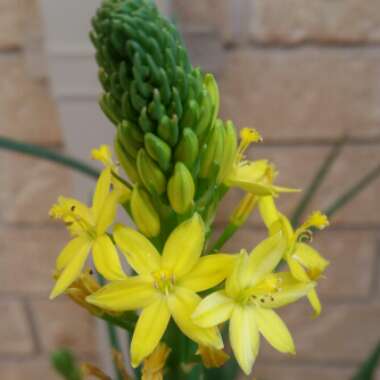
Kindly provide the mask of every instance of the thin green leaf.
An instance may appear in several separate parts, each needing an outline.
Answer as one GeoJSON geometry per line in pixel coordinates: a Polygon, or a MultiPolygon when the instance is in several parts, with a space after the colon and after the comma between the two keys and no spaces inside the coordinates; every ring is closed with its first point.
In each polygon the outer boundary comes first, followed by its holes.
{"type": "Polygon", "coordinates": [[[330,217],[343,207],[348,203],[362,191],[367,188],[370,184],[380,176],[380,164],[368,173],[353,186],[349,190],[345,192],[341,195],[325,210],[325,214],[330,217]]]}
{"type": "Polygon", "coordinates": [[[375,374],[376,370],[380,363],[380,341],[375,348],[359,369],[352,379],[353,380],[374,380],[375,378],[375,374]]]}
{"type": "Polygon", "coordinates": [[[303,196],[295,210],[291,219],[294,226],[298,225],[303,214],[309,205],[311,201],[323,183],[325,179],[329,173],[333,165],[339,156],[341,152],[347,141],[347,136],[341,137],[332,148],[330,152],[322,163],[319,169],[316,173],[313,179],[308,187],[305,191],[303,196]]]}
{"type": "Polygon", "coordinates": [[[63,166],[68,167],[88,176],[96,179],[99,175],[99,171],[91,166],[82,161],[75,159],[71,157],[51,150],[34,144],[26,143],[18,141],[5,137],[0,137],[0,149],[4,149],[7,150],[21,153],[43,159],[49,161],[54,162],[63,166]]]}

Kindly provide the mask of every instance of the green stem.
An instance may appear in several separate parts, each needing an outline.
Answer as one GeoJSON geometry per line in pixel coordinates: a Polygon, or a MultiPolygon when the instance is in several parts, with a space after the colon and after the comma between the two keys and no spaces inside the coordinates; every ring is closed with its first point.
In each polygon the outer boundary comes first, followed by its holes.
{"type": "Polygon", "coordinates": [[[239,228],[239,226],[234,225],[236,224],[229,223],[224,230],[218,239],[214,244],[210,251],[213,253],[218,252],[224,245],[236,232],[239,228]]]}
{"type": "MultiPolygon", "coordinates": [[[[115,327],[113,323],[108,320],[105,320],[107,331],[109,342],[112,349],[121,352],[121,348],[117,334],[116,328],[115,327]]],[[[117,378],[117,380],[123,380],[123,377],[116,364],[115,360],[114,359],[113,362],[114,368],[117,378]]],[[[99,282],[101,286],[105,285],[105,282],[102,276],[98,273],[97,272],[97,277],[99,282]]],[[[113,360],[112,351],[111,353],[111,356],[113,360]]]]}
{"type": "Polygon", "coordinates": [[[334,163],[339,156],[344,146],[347,141],[347,137],[345,135],[335,144],[315,175],[312,181],[306,190],[303,197],[300,201],[291,218],[293,226],[298,226],[300,219],[310,203],[316,193],[319,189],[334,163]]]}
{"type": "Polygon", "coordinates": [[[325,214],[330,217],[343,207],[363,190],[373,181],[380,176],[380,165],[376,167],[362,178],[359,182],[343,194],[336,200],[325,210],[325,214]]]}
{"type": "Polygon", "coordinates": [[[49,161],[54,162],[63,166],[68,167],[79,172],[88,176],[96,179],[99,175],[99,171],[87,164],[81,161],[60,153],[51,150],[34,144],[25,143],[21,142],[5,137],[0,136],[0,149],[3,149],[17,152],[49,161]]]}

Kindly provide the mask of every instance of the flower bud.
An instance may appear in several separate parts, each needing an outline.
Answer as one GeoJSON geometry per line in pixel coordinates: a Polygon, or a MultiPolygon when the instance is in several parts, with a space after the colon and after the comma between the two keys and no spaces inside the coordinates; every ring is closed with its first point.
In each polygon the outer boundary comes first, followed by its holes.
{"type": "Polygon", "coordinates": [[[169,200],[172,207],[178,214],[183,214],[187,212],[192,205],[195,192],[195,188],[193,179],[191,174],[187,168],[183,163],[180,162],[176,164],[173,176],[170,179],[168,183],[168,187],[167,191],[169,200]]]}
{"type": "Polygon", "coordinates": [[[177,147],[175,154],[175,159],[182,162],[191,170],[196,161],[198,157],[199,151],[199,144],[198,139],[195,133],[189,128],[185,128],[183,131],[182,137],[177,147]]]}
{"type": "Polygon", "coordinates": [[[140,149],[137,158],[137,169],[142,182],[148,191],[153,194],[156,193],[160,195],[164,193],[166,188],[166,179],[164,175],[156,163],[152,160],[144,149],[140,149]]]}
{"type": "Polygon", "coordinates": [[[224,126],[222,121],[218,120],[213,127],[207,140],[205,148],[201,156],[201,163],[199,176],[202,178],[209,178],[215,176],[215,169],[217,174],[218,173],[222,164],[224,147],[224,126]]]}
{"type": "Polygon", "coordinates": [[[146,133],[144,137],[144,142],[146,150],[152,159],[159,165],[162,170],[166,171],[170,168],[171,153],[171,149],[168,144],[158,137],[151,133],[146,133]]]}
{"type": "Polygon", "coordinates": [[[122,147],[126,153],[134,159],[136,159],[139,150],[142,146],[142,143],[141,143],[137,141],[133,138],[132,133],[131,127],[130,127],[128,122],[124,122],[118,127],[117,132],[117,137],[122,147]]]}
{"type": "Polygon", "coordinates": [[[150,198],[147,192],[138,186],[133,189],[131,200],[131,210],[134,222],[143,234],[148,237],[154,237],[158,235],[160,231],[160,223],[159,216],[151,202],[150,198]]]}
{"type": "Polygon", "coordinates": [[[121,166],[131,181],[136,182],[134,183],[139,183],[140,181],[138,173],[136,169],[136,164],[135,160],[126,153],[120,142],[118,138],[116,136],[114,143],[114,147],[117,158],[121,166]]]}
{"type": "Polygon", "coordinates": [[[175,146],[177,144],[179,135],[178,121],[178,117],[175,115],[171,118],[167,117],[169,116],[164,116],[161,120],[157,130],[159,136],[166,142],[171,146],[175,146]]]}
{"type": "Polygon", "coordinates": [[[218,183],[221,183],[228,175],[231,171],[236,157],[237,149],[237,142],[235,126],[231,121],[227,121],[224,131],[224,147],[223,158],[218,178],[218,183]]]}
{"type": "Polygon", "coordinates": [[[205,75],[204,82],[207,89],[210,95],[212,101],[213,107],[213,113],[211,125],[213,125],[214,124],[219,113],[220,103],[220,98],[218,85],[213,75],[209,73],[205,75]]]}

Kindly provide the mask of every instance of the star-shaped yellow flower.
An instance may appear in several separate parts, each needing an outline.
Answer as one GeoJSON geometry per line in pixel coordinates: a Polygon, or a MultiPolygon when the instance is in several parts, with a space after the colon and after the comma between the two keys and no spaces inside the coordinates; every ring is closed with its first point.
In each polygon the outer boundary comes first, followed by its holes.
{"type": "Polygon", "coordinates": [[[263,160],[249,161],[244,158],[245,152],[252,143],[256,143],[262,141],[260,134],[256,130],[248,128],[243,128],[240,134],[241,140],[240,145],[237,151],[235,160],[224,182],[229,187],[237,187],[256,196],[277,195],[282,192],[295,192],[299,190],[276,186],[273,183],[277,175],[276,167],[267,160],[263,160]]]}
{"type": "Polygon", "coordinates": [[[56,283],[51,293],[50,298],[54,298],[63,293],[75,280],[80,275],[91,250],[93,254],[94,265],[99,273],[109,280],[114,280],[121,279],[125,277],[119,258],[117,251],[110,237],[108,236],[107,231],[114,221],[116,214],[117,205],[120,194],[116,192],[110,192],[111,182],[111,168],[106,168],[99,177],[93,198],[93,203],[91,208],[74,199],[60,197],[57,204],[52,207],[50,214],[53,218],[61,219],[67,224],[70,231],[74,237],[63,249],[57,259],[56,264],[56,269],[58,276],[56,283]]]}
{"type": "Polygon", "coordinates": [[[198,326],[191,320],[191,315],[201,300],[196,293],[213,287],[223,281],[231,271],[236,258],[232,255],[218,254],[200,257],[204,248],[205,234],[205,226],[200,216],[196,213],[192,218],[182,223],[171,233],[166,242],[161,255],[146,237],[140,233],[130,228],[119,225],[115,227],[114,238],[117,244],[126,257],[130,265],[138,275],[123,280],[111,283],[87,298],[88,302],[106,310],[115,311],[122,311],[142,309],[133,336],[131,344],[131,360],[134,367],[138,366],[155,348],[159,343],[172,317],[181,331],[191,339],[200,344],[217,348],[223,348],[223,343],[217,327],[203,328],[198,326]]]}
{"type": "Polygon", "coordinates": [[[194,322],[203,327],[212,327],[229,320],[229,337],[234,354],[240,366],[246,374],[250,373],[259,350],[259,332],[263,335],[270,344],[280,352],[289,353],[295,353],[293,340],[285,324],[272,309],[286,305],[293,302],[306,295],[315,284],[311,282],[306,284],[298,282],[288,273],[272,273],[284,254],[287,246],[286,241],[281,232],[260,243],[249,255],[245,252],[241,253],[232,273],[227,279],[225,289],[213,293],[205,298],[199,305],[193,315],[194,322]]]}
{"type": "MultiPolygon", "coordinates": [[[[273,198],[269,196],[260,199],[259,204],[260,212],[267,227],[272,235],[282,230],[288,241],[288,246],[284,258],[287,262],[291,272],[296,280],[303,282],[317,281],[323,273],[330,263],[325,259],[313,248],[305,242],[311,239],[311,228],[323,229],[329,225],[328,217],[318,211],[311,214],[304,224],[294,230],[288,218],[277,210],[273,198]]],[[[321,313],[322,307],[316,289],[312,289],[308,294],[308,298],[314,310],[316,317],[321,313]]]]}

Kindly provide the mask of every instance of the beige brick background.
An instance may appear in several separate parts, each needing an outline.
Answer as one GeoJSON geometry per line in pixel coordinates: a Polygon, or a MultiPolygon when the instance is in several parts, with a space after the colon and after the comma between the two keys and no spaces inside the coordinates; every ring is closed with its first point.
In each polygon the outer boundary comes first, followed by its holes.
{"type": "MultiPolygon", "coordinates": [[[[50,303],[48,296],[52,284],[51,275],[56,255],[68,239],[65,230],[48,219],[48,210],[59,194],[68,194],[72,191],[70,172],[50,163],[16,154],[0,151],[0,316],[0,379],[5,380],[20,380],[25,379],[42,380],[59,379],[50,367],[49,354],[58,347],[71,347],[81,359],[96,361],[96,332],[93,321],[87,314],[65,299],[50,303]]],[[[39,22],[30,18],[37,1],[31,0],[0,0],[0,134],[25,141],[37,143],[55,150],[63,150],[63,145],[57,110],[49,90],[47,78],[35,79],[26,54],[29,48],[31,26],[40,27],[39,22]]]]}
{"type": "MultiPolygon", "coordinates": [[[[281,184],[306,187],[336,139],[348,132],[352,137],[312,205],[323,209],[342,191],[380,161],[380,2],[369,0],[281,0],[173,0],[178,25],[197,35],[197,49],[193,49],[195,62],[207,62],[216,69],[221,88],[223,117],[234,119],[239,126],[254,126],[262,132],[266,143],[251,151],[252,157],[273,159],[279,167],[281,184]],[[218,49],[218,61],[208,55],[210,40],[218,49]]],[[[64,299],[52,303],[46,300],[51,284],[51,270],[56,254],[67,238],[63,229],[48,220],[47,211],[57,195],[71,192],[70,173],[54,165],[15,154],[0,152],[0,374],[1,380],[56,379],[48,364],[48,353],[60,346],[72,347],[81,358],[97,359],[93,320],[64,299]]],[[[294,334],[298,354],[294,359],[278,354],[264,344],[254,374],[257,380],[331,380],[348,380],[360,361],[365,357],[380,338],[380,286],[379,277],[380,255],[380,179],[334,217],[332,229],[315,237],[315,244],[332,263],[319,288],[325,310],[319,319],[313,320],[307,303],[285,308],[283,315],[294,334]]],[[[64,150],[55,103],[50,95],[48,79],[33,79],[26,59],[28,20],[32,0],[0,0],[0,134],[64,150]]],[[[227,248],[235,250],[242,246],[250,247],[264,235],[254,215],[227,248]]],[[[220,225],[227,219],[233,203],[242,195],[234,191],[228,197],[218,219],[220,225]]],[[[295,195],[282,196],[280,204],[283,211],[290,212],[300,198],[295,195]]]]}

